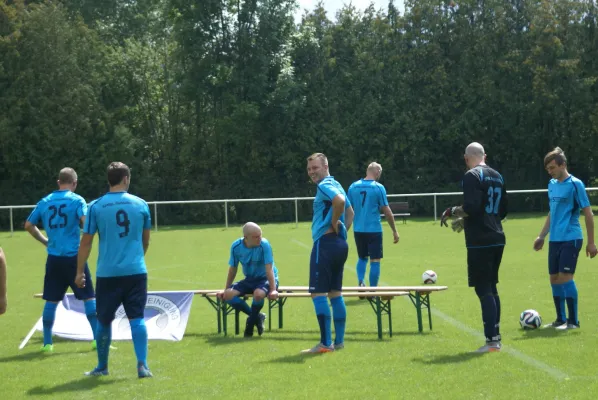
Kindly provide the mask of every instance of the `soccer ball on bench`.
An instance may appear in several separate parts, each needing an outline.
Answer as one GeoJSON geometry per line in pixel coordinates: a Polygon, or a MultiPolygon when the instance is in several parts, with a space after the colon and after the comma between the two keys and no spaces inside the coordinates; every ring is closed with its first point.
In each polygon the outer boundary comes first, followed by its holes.
{"type": "Polygon", "coordinates": [[[437,275],[434,271],[430,270],[428,270],[424,272],[422,276],[422,280],[424,284],[435,284],[437,281],[437,275]]]}
{"type": "Polygon", "coordinates": [[[542,324],[542,320],[540,314],[536,310],[530,309],[522,312],[520,316],[520,324],[522,328],[528,330],[535,329],[539,328],[542,324]]]}

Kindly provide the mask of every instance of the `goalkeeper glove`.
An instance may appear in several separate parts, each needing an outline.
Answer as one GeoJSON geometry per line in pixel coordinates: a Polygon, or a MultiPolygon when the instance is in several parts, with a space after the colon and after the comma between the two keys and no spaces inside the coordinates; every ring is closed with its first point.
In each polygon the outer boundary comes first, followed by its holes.
{"type": "Polygon", "coordinates": [[[448,218],[452,217],[456,208],[456,206],[454,207],[450,207],[446,209],[443,213],[441,217],[441,226],[443,225],[447,227],[448,227],[448,225],[446,221],[448,220],[448,218]]]}
{"type": "Polygon", "coordinates": [[[464,229],[464,219],[462,218],[457,218],[452,221],[451,226],[453,231],[459,233],[464,229]]]}

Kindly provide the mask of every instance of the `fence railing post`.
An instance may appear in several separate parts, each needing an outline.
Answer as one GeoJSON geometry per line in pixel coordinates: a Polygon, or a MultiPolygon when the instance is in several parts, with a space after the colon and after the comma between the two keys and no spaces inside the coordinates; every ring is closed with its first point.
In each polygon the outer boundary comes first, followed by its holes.
{"type": "Polygon", "coordinates": [[[437,219],[437,196],[438,195],[434,194],[434,220],[436,223],[437,219]]]}
{"type": "Polygon", "coordinates": [[[157,207],[157,203],[154,203],[154,226],[156,233],[158,230],[158,224],[157,207]]]}
{"type": "Polygon", "coordinates": [[[10,230],[11,234],[10,236],[12,237],[14,232],[13,213],[13,209],[11,208],[9,209],[10,215],[10,230]]]}
{"type": "Polygon", "coordinates": [[[228,203],[225,199],[224,203],[225,213],[225,228],[228,228],[228,203]]]}
{"type": "Polygon", "coordinates": [[[295,199],[295,218],[296,228],[298,228],[298,201],[299,200],[295,199]]]}

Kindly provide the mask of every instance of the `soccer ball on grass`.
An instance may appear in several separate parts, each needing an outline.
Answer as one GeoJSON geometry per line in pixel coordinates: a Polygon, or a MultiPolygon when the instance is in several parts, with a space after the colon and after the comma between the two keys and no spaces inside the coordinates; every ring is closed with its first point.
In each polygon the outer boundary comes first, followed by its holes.
{"type": "Polygon", "coordinates": [[[542,320],[540,314],[536,310],[530,309],[522,312],[520,316],[520,324],[523,329],[530,330],[539,328],[542,324],[542,320]]]}

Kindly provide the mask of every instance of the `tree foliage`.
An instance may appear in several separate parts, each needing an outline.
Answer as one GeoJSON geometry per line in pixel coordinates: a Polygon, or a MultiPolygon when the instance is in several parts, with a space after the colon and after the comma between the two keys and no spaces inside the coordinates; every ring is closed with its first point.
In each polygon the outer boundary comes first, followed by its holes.
{"type": "MultiPolygon", "coordinates": [[[[316,151],[328,154],[331,172],[346,186],[363,175],[367,164],[375,159],[384,166],[383,182],[389,193],[458,190],[463,168],[462,151],[471,140],[485,144],[489,163],[501,170],[511,189],[545,187],[547,178],[542,168],[542,156],[557,144],[566,150],[572,173],[589,183],[597,177],[598,161],[593,153],[598,144],[598,61],[597,6],[594,0],[408,0],[402,16],[391,0],[386,9],[343,7],[335,16],[327,15],[321,3],[295,23],[295,0],[166,0],[92,1],[84,0],[0,1],[0,166],[3,204],[30,204],[53,188],[58,169],[69,164],[80,175],[80,193],[90,200],[106,190],[104,171],[109,161],[122,160],[134,168],[131,191],[151,200],[170,200],[308,196],[314,194],[305,171],[305,157],[316,151]]],[[[231,209],[232,220],[287,220],[291,205],[272,203],[235,204],[231,209]]],[[[160,211],[169,223],[222,221],[223,211],[220,206],[172,207],[160,211]]],[[[431,212],[431,203],[415,201],[417,212],[431,212]]],[[[521,197],[519,207],[539,207],[521,197]]]]}

